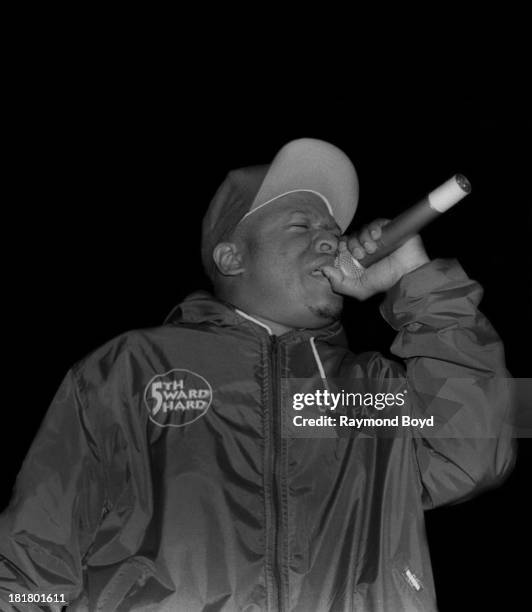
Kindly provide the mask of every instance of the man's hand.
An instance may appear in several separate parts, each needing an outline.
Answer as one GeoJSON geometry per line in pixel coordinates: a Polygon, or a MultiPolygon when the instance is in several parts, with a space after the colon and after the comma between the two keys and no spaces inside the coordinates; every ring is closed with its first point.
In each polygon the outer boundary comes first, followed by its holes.
{"type": "MultiPolygon", "coordinates": [[[[364,300],[379,292],[385,291],[392,287],[402,276],[428,262],[429,260],[419,235],[416,235],[386,257],[370,266],[365,270],[360,278],[352,278],[344,275],[340,269],[330,266],[322,267],[322,272],[329,281],[333,290],[337,293],[364,300]]],[[[377,243],[381,236],[381,227],[387,224],[390,220],[378,219],[364,227],[361,231],[349,237],[348,242],[342,241],[339,246],[340,250],[348,249],[354,257],[363,263],[363,257],[376,251],[377,243]]]]}

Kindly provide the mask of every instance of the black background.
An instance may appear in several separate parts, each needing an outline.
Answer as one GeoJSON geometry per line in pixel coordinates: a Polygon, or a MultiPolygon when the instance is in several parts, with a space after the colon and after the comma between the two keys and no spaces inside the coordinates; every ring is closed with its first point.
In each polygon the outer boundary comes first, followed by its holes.
{"type": "MultiPolygon", "coordinates": [[[[224,89],[209,81],[197,97],[174,76],[174,93],[170,96],[151,84],[121,77],[120,65],[86,78],[37,79],[13,124],[19,135],[11,158],[16,187],[14,218],[3,230],[12,243],[5,267],[10,277],[4,302],[12,308],[6,331],[14,333],[14,341],[3,348],[10,357],[9,380],[5,380],[4,431],[1,458],[3,470],[3,505],[7,504],[16,474],[52,397],[69,366],[101,344],[126,330],[158,325],[175,304],[193,290],[207,286],[200,267],[200,220],[207,204],[229,169],[270,161],[281,146],[295,137],[315,137],[335,143],[352,158],[362,186],[359,207],[353,227],[379,217],[392,217],[457,171],[466,174],[474,187],[471,195],[422,234],[430,257],[457,257],[470,276],[483,284],[485,293],[481,306],[505,342],[508,366],[514,377],[531,377],[530,334],[532,319],[530,249],[530,124],[519,108],[501,110],[457,98],[450,107],[436,108],[422,98],[416,104],[404,103],[399,92],[391,92],[378,108],[342,91],[305,87],[271,93],[251,92],[231,78],[224,89]]],[[[517,467],[503,486],[462,505],[432,511],[425,515],[441,612],[489,608],[520,609],[528,599],[531,504],[528,495],[532,453],[530,440],[521,440],[517,467]]],[[[386,353],[394,335],[378,313],[379,296],[361,304],[347,302],[344,319],[353,351],[376,349],[386,353]]]]}

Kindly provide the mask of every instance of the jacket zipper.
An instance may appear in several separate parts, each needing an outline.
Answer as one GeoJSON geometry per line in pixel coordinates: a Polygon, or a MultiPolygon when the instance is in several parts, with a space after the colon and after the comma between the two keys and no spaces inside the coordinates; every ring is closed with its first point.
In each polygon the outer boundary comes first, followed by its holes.
{"type": "Polygon", "coordinates": [[[280,434],[281,410],[278,399],[278,386],[280,383],[278,349],[277,336],[272,336],[271,341],[271,367],[273,387],[272,392],[272,402],[270,414],[271,418],[271,439],[272,443],[271,447],[270,460],[271,490],[271,507],[273,522],[273,562],[272,566],[278,606],[278,612],[282,612],[283,608],[282,603],[282,583],[281,564],[279,560],[279,552],[281,548],[280,534],[281,530],[281,520],[280,497],[279,493],[280,485],[280,450],[277,443],[281,441],[280,434]]]}

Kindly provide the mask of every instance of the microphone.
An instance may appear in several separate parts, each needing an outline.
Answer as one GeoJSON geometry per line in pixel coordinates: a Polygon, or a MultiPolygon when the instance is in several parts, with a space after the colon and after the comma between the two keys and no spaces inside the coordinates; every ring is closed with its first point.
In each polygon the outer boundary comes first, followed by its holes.
{"type": "Polygon", "coordinates": [[[347,249],[336,257],[334,266],[341,269],[345,276],[357,278],[363,274],[365,268],[380,260],[390,253],[398,248],[421,229],[457,203],[471,192],[471,185],[467,178],[461,174],[456,174],[431,192],[416,204],[405,211],[381,228],[381,237],[377,242],[377,250],[373,253],[367,254],[360,260],[355,259],[347,249]]]}

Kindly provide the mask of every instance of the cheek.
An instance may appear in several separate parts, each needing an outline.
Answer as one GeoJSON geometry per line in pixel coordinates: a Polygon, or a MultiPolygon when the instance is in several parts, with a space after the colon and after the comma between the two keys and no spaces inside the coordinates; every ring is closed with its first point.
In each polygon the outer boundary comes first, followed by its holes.
{"type": "Polygon", "coordinates": [[[291,237],[289,241],[255,242],[248,245],[248,255],[250,259],[249,269],[253,271],[254,280],[260,282],[265,281],[269,284],[279,285],[283,283],[285,292],[294,288],[293,284],[298,283],[306,252],[309,247],[308,240],[291,237]]]}
{"type": "Polygon", "coordinates": [[[311,243],[307,236],[299,236],[295,237],[291,237],[289,241],[279,243],[275,251],[272,255],[276,260],[279,266],[286,269],[296,270],[300,270],[309,257],[309,252],[311,248],[311,243]]]}

